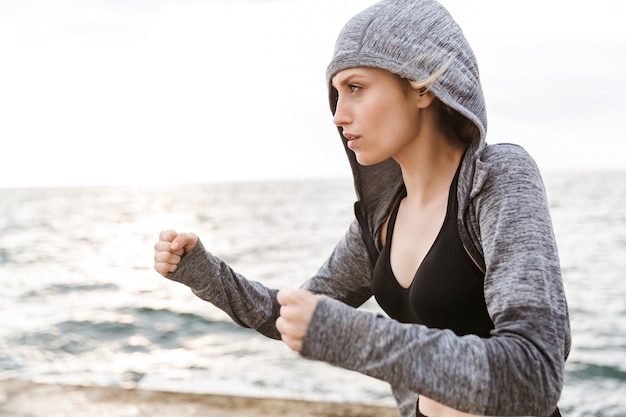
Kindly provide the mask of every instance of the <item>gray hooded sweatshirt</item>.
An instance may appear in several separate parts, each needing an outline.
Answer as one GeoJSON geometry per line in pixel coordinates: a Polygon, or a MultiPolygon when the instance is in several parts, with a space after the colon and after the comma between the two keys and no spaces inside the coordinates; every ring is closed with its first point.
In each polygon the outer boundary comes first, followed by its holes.
{"type": "MultiPolygon", "coordinates": [[[[458,184],[458,229],[466,251],[484,272],[484,297],[494,328],[489,339],[472,335],[458,336],[450,330],[434,329],[417,324],[404,324],[377,314],[356,309],[372,296],[371,282],[376,258],[380,250],[380,229],[403,183],[399,166],[391,159],[373,166],[359,166],[353,153],[345,148],[352,168],[357,196],[356,218],[323,266],[301,287],[321,295],[301,349],[302,356],[362,373],[390,383],[402,417],[415,416],[419,393],[462,412],[493,416],[550,416],[556,407],[563,385],[564,363],[570,348],[569,318],[554,235],[542,179],[533,159],[521,148],[511,144],[487,145],[485,107],[476,60],[462,33],[448,12],[434,0],[395,1],[379,2],[351,19],[340,34],[328,72],[331,111],[335,108],[336,92],[329,83],[334,74],[349,67],[383,68],[415,81],[425,80],[452,58],[449,68],[429,87],[437,98],[476,125],[480,133],[469,146],[461,163],[458,184]]],[[[221,308],[236,322],[277,340],[281,338],[274,324],[281,308],[276,299],[277,291],[243,277],[199,244],[183,258],[177,270],[168,277],[186,285],[199,297],[221,308]]]]}

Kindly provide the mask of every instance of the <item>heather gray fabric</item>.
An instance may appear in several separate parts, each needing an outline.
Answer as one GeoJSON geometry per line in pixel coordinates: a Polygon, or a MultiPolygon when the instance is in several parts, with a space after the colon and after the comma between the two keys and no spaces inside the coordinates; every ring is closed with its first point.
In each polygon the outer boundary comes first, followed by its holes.
{"type": "MultiPolygon", "coordinates": [[[[365,244],[360,225],[355,221],[317,274],[302,287],[324,296],[317,307],[303,346],[302,355],[366,374],[391,383],[402,417],[415,416],[415,404],[420,393],[456,409],[473,414],[498,416],[513,415],[549,416],[556,406],[563,385],[563,368],[570,346],[570,329],[556,246],[541,178],[533,161],[522,149],[514,145],[492,145],[465,155],[460,172],[459,202],[471,198],[462,218],[468,218],[465,246],[475,245],[483,255],[486,267],[485,294],[487,306],[495,327],[489,340],[471,336],[457,337],[451,331],[430,329],[420,325],[404,324],[356,309],[372,295],[369,287],[374,266],[365,244]],[[469,235],[475,235],[478,240],[472,241],[469,235]]],[[[244,278],[206,250],[200,242],[183,260],[176,271],[168,277],[189,286],[197,296],[212,303],[226,312],[238,323],[276,339],[280,337],[274,326],[280,307],[276,300],[276,291],[244,278]]]]}
{"type": "MultiPolygon", "coordinates": [[[[474,57],[462,34],[448,13],[436,1],[383,1],[354,17],[341,32],[327,76],[352,66],[371,66],[395,71],[406,63],[400,74],[416,81],[426,78],[451,56],[456,55],[450,67],[430,89],[436,96],[479,126],[480,135],[469,147],[462,161],[458,189],[458,228],[466,250],[485,272],[484,290],[487,307],[495,327],[490,338],[484,339],[471,335],[459,337],[449,330],[430,329],[418,324],[403,324],[356,308],[373,296],[370,287],[374,264],[368,245],[380,251],[380,228],[402,183],[399,167],[392,159],[370,167],[359,166],[352,152],[348,151],[359,203],[356,208],[361,224],[355,220],[318,273],[304,284],[303,288],[322,295],[304,341],[301,355],[366,374],[390,383],[402,417],[414,416],[418,393],[456,409],[473,414],[498,416],[513,415],[549,416],[555,408],[562,389],[564,362],[570,350],[570,328],[556,245],[542,179],[533,159],[521,147],[506,144],[487,146],[485,107],[474,57]],[[406,22],[413,24],[407,34],[406,22]]],[[[274,323],[280,313],[275,291],[241,276],[199,244],[182,261],[177,270],[168,277],[189,286],[197,296],[224,310],[238,323],[276,339],[280,337],[274,323]]],[[[334,90],[330,87],[331,107],[334,111],[334,90]]]]}

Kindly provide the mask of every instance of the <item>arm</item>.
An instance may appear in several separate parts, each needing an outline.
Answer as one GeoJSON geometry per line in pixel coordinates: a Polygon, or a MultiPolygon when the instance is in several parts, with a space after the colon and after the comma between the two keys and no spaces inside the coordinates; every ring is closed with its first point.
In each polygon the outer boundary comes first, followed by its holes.
{"type": "Polygon", "coordinates": [[[280,340],[280,336],[275,327],[275,321],[279,314],[280,307],[276,301],[277,290],[268,288],[257,282],[248,280],[233,270],[222,260],[205,249],[200,240],[189,252],[184,255],[174,271],[165,276],[170,279],[181,283],[191,288],[193,293],[200,298],[213,304],[224,311],[238,324],[244,327],[253,328],[268,337],[280,340]]]}
{"type": "Polygon", "coordinates": [[[557,253],[544,191],[538,171],[529,156],[519,148],[515,147],[489,157],[489,171],[474,204],[486,263],[485,294],[488,309],[495,326],[491,339],[482,339],[472,335],[459,337],[449,330],[430,329],[420,325],[403,324],[365,312],[357,311],[326,297],[320,297],[300,352],[307,357],[324,361],[387,381],[393,386],[420,393],[453,408],[469,413],[487,415],[548,415],[555,409],[562,387],[564,358],[569,346],[569,327],[557,253]]]}
{"type": "MultiPolygon", "coordinates": [[[[271,338],[281,339],[274,323],[280,314],[280,307],[276,298],[277,290],[268,288],[258,282],[249,280],[236,272],[226,263],[206,250],[196,236],[191,234],[178,234],[173,231],[161,232],[160,240],[155,246],[155,269],[166,277],[190,287],[196,296],[213,304],[224,311],[239,325],[254,329],[271,338]],[[180,240],[179,246],[171,247],[180,240]]],[[[371,296],[368,278],[370,274],[368,270],[362,271],[364,265],[371,266],[358,224],[355,221],[316,275],[303,284],[302,288],[316,294],[323,294],[337,299],[354,306],[360,305],[371,296]],[[342,259],[351,260],[346,262],[342,259]]]]}
{"type": "Polygon", "coordinates": [[[546,406],[555,407],[562,389],[564,362],[571,346],[568,311],[562,280],[557,248],[543,183],[535,163],[522,148],[512,145],[499,145],[509,153],[495,152],[488,156],[493,170],[483,187],[485,191],[476,201],[481,238],[487,270],[485,280],[485,297],[490,315],[496,326],[491,343],[487,344],[487,354],[490,362],[492,385],[506,387],[491,399],[497,409],[505,408],[507,401],[516,404],[526,401],[525,396],[534,396],[535,403],[543,397],[546,406]]]}

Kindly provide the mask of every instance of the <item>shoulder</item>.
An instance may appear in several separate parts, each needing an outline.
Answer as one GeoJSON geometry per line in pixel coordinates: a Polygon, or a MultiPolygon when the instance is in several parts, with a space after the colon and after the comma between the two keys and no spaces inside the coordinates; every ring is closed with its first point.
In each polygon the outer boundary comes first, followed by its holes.
{"type": "Polygon", "coordinates": [[[502,143],[485,146],[476,162],[476,177],[483,186],[489,185],[496,188],[506,187],[509,191],[513,191],[509,187],[516,185],[531,185],[543,189],[543,182],[537,164],[530,154],[522,147],[518,145],[509,143],[502,143]]]}
{"type": "Polygon", "coordinates": [[[484,147],[475,160],[475,170],[471,186],[469,205],[480,222],[498,219],[502,220],[504,216],[517,219],[534,213],[537,217],[547,215],[547,197],[542,177],[534,160],[525,149],[520,146],[512,144],[496,144],[484,147]]]}
{"type": "Polygon", "coordinates": [[[496,144],[488,145],[483,149],[480,159],[483,163],[490,165],[490,169],[499,170],[507,170],[511,168],[519,168],[526,167],[536,169],[536,163],[529,153],[522,147],[516,144],[508,143],[500,143],[496,144]]]}

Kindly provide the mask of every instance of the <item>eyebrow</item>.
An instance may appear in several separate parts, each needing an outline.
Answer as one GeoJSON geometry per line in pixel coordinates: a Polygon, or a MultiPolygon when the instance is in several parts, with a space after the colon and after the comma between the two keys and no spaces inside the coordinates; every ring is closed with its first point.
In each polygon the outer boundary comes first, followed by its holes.
{"type": "MultiPolygon", "coordinates": [[[[353,79],[366,78],[366,76],[362,74],[356,73],[351,73],[344,77],[339,79],[339,81],[338,85],[340,86],[344,86],[349,84],[355,80],[353,79]]],[[[337,88],[337,84],[335,81],[331,80],[331,85],[332,87],[337,88]]]]}

